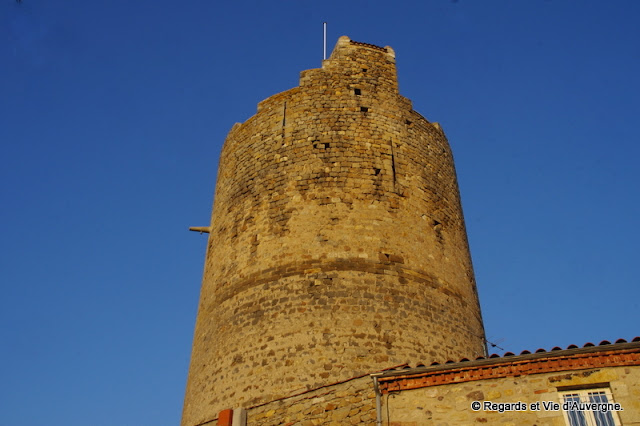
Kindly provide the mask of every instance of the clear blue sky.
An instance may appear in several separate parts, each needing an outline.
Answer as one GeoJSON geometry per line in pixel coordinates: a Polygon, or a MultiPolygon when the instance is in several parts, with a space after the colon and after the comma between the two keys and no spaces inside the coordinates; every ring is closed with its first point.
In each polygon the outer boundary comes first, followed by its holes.
{"type": "Polygon", "coordinates": [[[207,237],[186,231],[189,225],[208,225],[219,152],[229,128],[253,115],[260,100],[297,85],[300,71],[322,65],[322,22],[327,20],[330,50],[339,36],[395,48],[401,91],[428,120],[441,122],[454,151],[487,336],[507,352],[639,336],[639,307],[640,129],[640,1],[444,1],[267,1],[61,0],[0,1],[0,241],[0,425],[178,425],[180,417],[207,237]]]}

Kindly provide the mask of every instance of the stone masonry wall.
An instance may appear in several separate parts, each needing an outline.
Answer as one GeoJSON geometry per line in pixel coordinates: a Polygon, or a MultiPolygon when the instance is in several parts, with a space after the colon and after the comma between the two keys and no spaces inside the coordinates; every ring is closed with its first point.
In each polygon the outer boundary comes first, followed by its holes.
{"type": "Polygon", "coordinates": [[[499,425],[517,425],[562,426],[566,425],[562,412],[542,409],[538,411],[527,410],[506,412],[492,411],[473,411],[470,404],[474,401],[489,401],[497,403],[514,403],[521,401],[528,404],[545,401],[563,402],[558,393],[558,389],[585,389],[609,386],[615,403],[620,403],[624,410],[617,413],[622,425],[640,425],[640,366],[624,366],[581,370],[466,382],[409,390],[382,396],[384,425],[395,426],[424,426],[431,425],[450,426],[478,424],[499,425]],[[389,415],[387,419],[387,403],[389,415]]]}
{"type": "Polygon", "coordinates": [[[372,380],[369,376],[365,376],[345,382],[334,384],[299,395],[271,402],[264,405],[247,410],[247,425],[273,426],[279,425],[290,426],[334,426],[375,424],[376,417],[375,396],[372,380]]]}
{"type": "Polygon", "coordinates": [[[322,68],[301,72],[300,86],[261,101],[256,115],[231,129],[221,154],[202,288],[183,414],[183,425],[194,426],[214,418],[220,410],[239,406],[250,407],[405,362],[473,358],[484,354],[484,334],[451,151],[443,132],[412,109],[410,101],[398,94],[394,50],[354,42],[343,36],[322,68]]]}

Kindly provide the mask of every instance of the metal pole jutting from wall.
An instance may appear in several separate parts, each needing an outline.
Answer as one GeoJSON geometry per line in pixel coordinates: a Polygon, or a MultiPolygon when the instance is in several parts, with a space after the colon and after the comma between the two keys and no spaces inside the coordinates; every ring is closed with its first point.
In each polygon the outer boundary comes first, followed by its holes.
{"type": "Polygon", "coordinates": [[[370,375],[373,380],[374,390],[376,398],[376,426],[382,426],[382,419],[381,398],[381,393],[379,387],[378,380],[377,376],[381,373],[375,373],[370,375]]]}

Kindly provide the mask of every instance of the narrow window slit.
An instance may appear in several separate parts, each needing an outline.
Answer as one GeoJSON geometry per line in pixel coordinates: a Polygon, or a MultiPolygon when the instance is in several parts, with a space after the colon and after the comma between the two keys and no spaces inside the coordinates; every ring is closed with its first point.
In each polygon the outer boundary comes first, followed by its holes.
{"type": "Polygon", "coordinates": [[[394,192],[398,191],[397,190],[396,185],[396,166],[395,153],[393,141],[390,141],[391,154],[392,166],[392,172],[393,182],[394,192]]]}
{"type": "Polygon", "coordinates": [[[360,111],[363,112],[368,112],[369,108],[367,107],[360,107],[360,111]]]}
{"type": "Polygon", "coordinates": [[[287,104],[285,101],[283,107],[283,112],[282,127],[285,127],[286,125],[286,114],[287,104]]]}
{"type": "Polygon", "coordinates": [[[358,96],[362,95],[361,94],[361,89],[356,89],[358,88],[354,89],[354,94],[358,96]]]}

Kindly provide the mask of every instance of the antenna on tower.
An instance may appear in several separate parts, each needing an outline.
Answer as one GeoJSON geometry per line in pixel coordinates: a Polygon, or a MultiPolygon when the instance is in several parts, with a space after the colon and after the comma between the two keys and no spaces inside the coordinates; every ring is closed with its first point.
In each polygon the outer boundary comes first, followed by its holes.
{"type": "Polygon", "coordinates": [[[327,22],[323,22],[323,60],[326,60],[326,42],[327,26],[327,22]]]}

